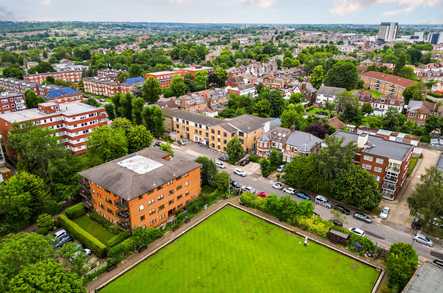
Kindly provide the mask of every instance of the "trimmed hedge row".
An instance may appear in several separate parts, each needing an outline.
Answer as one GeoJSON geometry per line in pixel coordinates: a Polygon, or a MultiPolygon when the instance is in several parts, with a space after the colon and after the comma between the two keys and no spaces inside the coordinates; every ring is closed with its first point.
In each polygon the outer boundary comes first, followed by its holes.
{"type": "Polygon", "coordinates": [[[66,214],[61,214],[58,218],[61,225],[70,233],[83,244],[87,247],[94,251],[97,256],[101,257],[105,256],[107,249],[106,245],[101,242],[96,238],[92,235],[86,231],[76,223],[68,218],[66,214]]]}
{"type": "Polygon", "coordinates": [[[124,240],[129,237],[129,232],[125,231],[122,231],[111,238],[105,243],[108,247],[112,247],[116,245],[124,240]]]}
{"type": "Polygon", "coordinates": [[[70,219],[75,219],[86,214],[86,210],[84,205],[83,202],[81,202],[79,203],[67,208],[65,211],[66,216],[70,219]]]}

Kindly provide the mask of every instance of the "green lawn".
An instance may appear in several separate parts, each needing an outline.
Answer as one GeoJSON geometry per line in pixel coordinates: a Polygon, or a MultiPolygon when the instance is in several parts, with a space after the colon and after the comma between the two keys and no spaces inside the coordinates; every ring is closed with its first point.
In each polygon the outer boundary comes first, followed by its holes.
{"type": "Polygon", "coordinates": [[[226,207],[166,247],[102,289],[101,292],[270,292],[334,292],[347,293],[371,292],[379,273],[372,268],[311,241],[307,247],[303,247],[303,239],[249,214],[232,207],[226,207]]]}
{"type": "Polygon", "coordinates": [[[109,239],[115,236],[115,234],[110,231],[106,229],[99,223],[93,220],[87,215],[84,215],[80,217],[73,220],[75,222],[85,230],[94,236],[100,241],[105,244],[106,244],[109,239]]]}

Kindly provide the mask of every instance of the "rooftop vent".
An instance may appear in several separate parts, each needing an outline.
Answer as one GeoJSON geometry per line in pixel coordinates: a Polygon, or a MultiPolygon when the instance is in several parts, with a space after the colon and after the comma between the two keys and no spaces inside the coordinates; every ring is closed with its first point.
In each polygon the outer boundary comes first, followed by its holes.
{"type": "Polygon", "coordinates": [[[142,175],[150,172],[158,168],[163,166],[163,164],[148,158],[138,155],[133,156],[117,163],[119,165],[122,167],[126,168],[140,175],[142,175]]]}

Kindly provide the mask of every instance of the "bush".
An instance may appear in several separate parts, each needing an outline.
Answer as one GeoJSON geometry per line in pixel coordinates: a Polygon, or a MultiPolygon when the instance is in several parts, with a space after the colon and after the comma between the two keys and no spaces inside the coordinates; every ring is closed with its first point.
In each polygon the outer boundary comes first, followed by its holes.
{"type": "Polygon", "coordinates": [[[86,210],[84,205],[81,201],[81,203],[79,203],[67,208],[65,211],[66,216],[70,219],[75,219],[81,216],[86,214],[86,210]]]}
{"type": "Polygon", "coordinates": [[[134,250],[135,247],[133,238],[131,237],[128,238],[116,245],[110,248],[107,255],[113,258],[119,256],[125,256],[127,255],[134,250]]]}
{"type": "Polygon", "coordinates": [[[105,243],[108,247],[112,247],[116,245],[124,240],[129,237],[129,232],[125,231],[121,231],[121,232],[114,236],[105,243]]]}
{"type": "Polygon", "coordinates": [[[54,228],[54,220],[52,216],[48,214],[44,213],[44,214],[39,215],[37,219],[37,226],[38,228],[37,233],[44,235],[54,228]]]}
{"type": "Polygon", "coordinates": [[[390,249],[388,254],[386,264],[387,262],[388,284],[392,291],[393,292],[401,292],[408,282],[414,273],[417,267],[418,263],[418,257],[414,249],[410,244],[402,243],[397,243],[392,245],[390,249]]]}
{"type": "Polygon", "coordinates": [[[376,251],[376,246],[371,240],[366,237],[363,237],[355,234],[351,234],[348,245],[349,250],[354,251],[356,251],[361,255],[368,253],[374,254],[376,251]]]}
{"type": "Polygon", "coordinates": [[[266,200],[253,194],[249,192],[246,192],[242,194],[240,198],[240,203],[243,205],[253,208],[261,210],[264,210],[266,202],[266,200]]]}
{"type": "Polygon", "coordinates": [[[294,224],[295,224],[302,229],[313,233],[318,235],[322,237],[327,237],[327,234],[333,225],[330,221],[324,220],[319,217],[319,216],[314,215],[310,217],[303,216],[299,216],[294,219],[294,224]]]}
{"type": "Polygon", "coordinates": [[[96,238],[82,228],[76,223],[68,218],[65,214],[61,214],[58,218],[60,223],[68,232],[72,234],[72,236],[78,240],[87,247],[94,251],[95,254],[100,257],[104,256],[106,253],[106,249],[107,249],[106,245],[101,242],[96,238]]]}
{"type": "Polygon", "coordinates": [[[255,154],[250,154],[249,159],[251,162],[259,163],[261,158],[255,154]]]}

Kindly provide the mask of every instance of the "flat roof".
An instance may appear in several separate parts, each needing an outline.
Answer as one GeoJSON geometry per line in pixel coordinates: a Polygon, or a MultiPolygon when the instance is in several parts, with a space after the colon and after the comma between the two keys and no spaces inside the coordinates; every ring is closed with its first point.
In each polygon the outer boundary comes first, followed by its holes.
{"type": "Polygon", "coordinates": [[[176,178],[185,174],[190,171],[200,167],[199,164],[177,153],[170,161],[165,159],[169,154],[153,148],[147,148],[140,151],[89,169],[82,171],[80,175],[118,196],[126,200],[130,200],[148,192],[167,183],[176,178]]]}
{"type": "Polygon", "coordinates": [[[443,292],[443,269],[431,263],[426,263],[419,267],[403,291],[403,293],[429,293],[427,292],[439,293],[443,292]]]}

